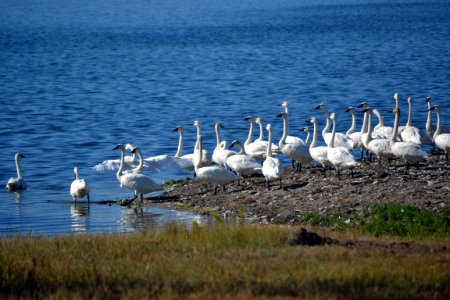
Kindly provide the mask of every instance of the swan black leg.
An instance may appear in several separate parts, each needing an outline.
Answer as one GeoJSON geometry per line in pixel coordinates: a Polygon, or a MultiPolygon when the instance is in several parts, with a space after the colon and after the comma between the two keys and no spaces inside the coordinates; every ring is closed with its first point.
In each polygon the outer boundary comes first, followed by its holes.
{"type": "Polygon", "coordinates": [[[88,193],[87,198],[89,204],[90,201],[90,195],[88,193]]]}
{"type": "Polygon", "coordinates": [[[279,188],[282,189],[282,179],[280,176],[279,181],[279,188]]]}
{"type": "Polygon", "coordinates": [[[337,173],[339,181],[341,179],[340,174],[339,168],[338,170],[337,168],[337,173]]]}
{"type": "Polygon", "coordinates": [[[293,160],[291,162],[293,170],[295,167],[295,161],[293,160]]]}
{"type": "Polygon", "coordinates": [[[226,185],[223,185],[223,191],[226,192],[226,185]]]}
{"type": "Polygon", "coordinates": [[[351,170],[351,177],[354,178],[354,174],[353,169],[349,169],[351,170]]]}
{"type": "Polygon", "coordinates": [[[214,195],[217,195],[217,187],[218,187],[216,184],[214,191],[214,195]]]}
{"type": "Polygon", "coordinates": [[[323,178],[326,178],[326,168],[327,167],[323,166],[323,178]]]}
{"type": "Polygon", "coordinates": [[[267,190],[270,190],[269,183],[269,182],[266,178],[266,184],[267,190]]]}

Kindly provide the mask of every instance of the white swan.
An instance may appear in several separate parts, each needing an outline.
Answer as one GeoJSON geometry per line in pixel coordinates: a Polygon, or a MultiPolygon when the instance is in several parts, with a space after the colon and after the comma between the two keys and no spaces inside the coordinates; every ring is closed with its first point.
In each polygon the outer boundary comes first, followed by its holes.
{"type": "Polygon", "coordinates": [[[392,136],[393,131],[393,127],[389,126],[386,126],[384,122],[384,118],[379,111],[380,110],[374,109],[373,109],[372,113],[378,117],[379,123],[374,127],[373,132],[375,134],[381,137],[381,138],[388,139],[392,136]]]}
{"type": "Polygon", "coordinates": [[[229,157],[235,155],[236,153],[237,152],[233,151],[226,149],[226,141],[221,141],[219,130],[219,129],[224,127],[221,123],[216,123],[215,126],[217,144],[212,156],[212,160],[217,164],[226,167],[226,162],[229,157]]]}
{"type": "Polygon", "coordinates": [[[194,153],[190,153],[188,154],[182,155],[183,149],[184,135],[184,131],[183,127],[179,126],[178,126],[172,131],[175,132],[179,132],[179,141],[177,151],[175,155],[175,158],[180,162],[179,165],[183,168],[187,170],[193,171],[194,170],[194,166],[193,161],[194,153]]]}
{"type": "Polygon", "coordinates": [[[226,165],[233,170],[240,176],[242,177],[246,176],[250,176],[254,174],[260,174],[262,170],[262,165],[255,160],[255,159],[251,157],[246,154],[244,145],[238,140],[234,140],[230,146],[230,148],[237,146],[241,148],[240,152],[236,154],[229,157],[226,161],[226,165]]]}
{"type": "MultiPolygon", "coordinates": [[[[307,144],[301,138],[294,136],[289,136],[289,134],[286,138],[286,143],[294,143],[307,144]]],[[[285,108],[285,112],[289,118],[289,106],[288,101],[281,101],[283,102],[279,105],[285,108]]]]}
{"type": "Polygon", "coordinates": [[[248,135],[246,140],[244,143],[245,152],[250,156],[257,160],[261,161],[265,159],[267,146],[267,143],[263,141],[257,140],[253,141],[254,122],[254,118],[251,116],[247,116],[249,117],[244,118],[244,120],[248,121],[250,126],[248,135]]]}
{"type": "Polygon", "coordinates": [[[80,179],[79,176],[78,171],[78,167],[74,167],[74,169],[75,179],[72,181],[70,189],[70,193],[74,201],[76,202],[77,198],[82,198],[86,196],[87,196],[87,199],[89,203],[90,201],[90,194],[89,196],[90,191],[89,187],[87,183],[84,179],[80,179]]]}
{"type": "Polygon", "coordinates": [[[372,116],[374,109],[370,108],[366,108],[366,109],[362,111],[368,114],[368,130],[367,135],[364,135],[363,139],[364,139],[363,143],[368,149],[370,151],[375,154],[378,158],[378,163],[381,168],[381,162],[383,158],[389,161],[395,157],[395,156],[391,149],[391,143],[389,140],[382,138],[372,138],[372,116]]]}
{"type": "Polygon", "coordinates": [[[351,127],[347,130],[346,134],[345,134],[348,139],[348,142],[353,150],[354,149],[360,148],[359,145],[358,140],[360,140],[361,133],[360,131],[356,131],[356,111],[354,107],[349,107],[344,111],[346,112],[350,112],[352,116],[352,123],[351,127]]]}
{"type": "MultiPolygon", "coordinates": [[[[316,110],[323,110],[325,115],[326,121],[326,125],[322,131],[322,135],[324,140],[327,145],[329,145],[331,141],[331,135],[332,135],[329,131],[331,127],[331,123],[329,119],[329,114],[328,109],[326,104],[322,103],[316,107],[316,110]]],[[[335,146],[338,147],[345,147],[351,150],[352,146],[349,142],[349,141],[345,135],[345,134],[337,132],[336,134],[335,132],[335,146]]]]}
{"type": "Polygon", "coordinates": [[[283,134],[279,142],[279,148],[283,154],[287,156],[297,163],[297,171],[301,171],[302,164],[310,163],[312,159],[307,146],[304,142],[300,139],[295,142],[288,143],[286,141],[288,134],[288,115],[285,111],[277,116],[283,118],[283,134]]]}
{"type": "MultiPolygon", "coordinates": [[[[94,170],[102,172],[103,171],[117,171],[120,165],[120,159],[115,159],[113,160],[107,160],[100,163],[93,167],[94,170]]],[[[127,170],[132,169],[138,166],[138,163],[136,159],[136,154],[130,156],[129,155],[125,156],[124,161],[124,170],[127,170]]],[[[125,146],[126,151],[127,150],[132,151],[134,148],[132,144],[127,143],[125,146]]]]}
{"type": "Polygon", "coordinates": [[[418,144],[411,142],[401,142],[397,141],[398,130],[399,126],[400,112],[400,108],[396,107],[392,110],[395,114],[394,125],[394,131],[391,140],[391,149],[395,156],[402,159],[406,162],[406,168],[409,169],[409,164],[416,164],[421,161],[428,159],[428,154],[424,151],[421,148],[418,144]]]}
{"type": "MultiPolygon", "coordinates": [[[[428,107],[427,115],[426,128],[427,133],[434,139],[434,137],[433,137],[436,130],[436,126],[433,124],[432,123],[432,107],[433,107],[432,103],[432,99],[429,95],[426,100],[428,107]]],[[[450,129],[446,126],[442,124],[441,125],[441,134],[444,133],[450,133],[450,129]]]]}
{"type": "Polygon", "coordinates": [[[26,184],[22,176],[21,168],[19,162],[20,158],[26,158],[20,153],[16,153],[15,156],[15,161],[17,174],[17,178],[10,178],[6,184],[6,188],[11,192],[22,190],[26,190],[26,184]]]}
{"type": "Polygon", "coordinates": [[[308,126],[304,126],[302,130],[302,131],[307,133],[307,136],[305,140],[305,144],[308,145],[310,140],[311,134],[310,128],[308,126]]]}
{"type": "Polygon", "coordinates": [[[437,114],[437,126],[433,136],[434,141],[437,147],[445,152],[447,162],[449,161],[450,145],[450,133],[442,133],[441,111],[439,106],[435,105],[429,110],[435,110],[437,114]]]}
{"type": "MultiPolygon", "coordinates": [[[[267,148],[267,141],[265,141],[264,136],[264,129],[263,122],[261,117],[256,117],[255,122],[255,123],[259,125],[260,133],[259,138],[254,141],[255,142],[262,142],[267,148]]],[[[277,155],[276,150],[278,150],[278,146],[276,144],[272,143],[272,155],[277,155]]]]}
{"type": "Polygon", "coordinates": [[[337,118],[335,113],[331,113],[330,118],[333,122],[332,136],[331,137],[330,143],[328,146],[328,153],[327,157],[331,163],[335,168],[337,170],[338,178],[340,178],[340,170],[346,169],[350,169],[352,177],[353,179],[353,168],[359,165],[350,151],[347,147],[335,147],[334,145],[335,139],[337,118]]]}
{"type": "Polygon", "coordinates": [[[432,139],[428,133],[427,134],[426,130],[422,130],[416,127],[412,126],[412,98],[410,95],[408,98],[408,120],[406,125],[401,133],[401,137],[403,141],[407,142],[411,142],[415,143],[419,145],[433,145],[433,143],[432,139]]]}
{"type": "Polygon", "coordinates": [[[317,146],[318,136],[318,119],[315,117],[311,117],[310,121],[313,125],[313,138],[312,142],[309,147],[309,151],[312,158],[314,160],[319,164],[322,166],[323,170],[324,178],[326,175],[326,167],[331,167],[333,166],[329,160],[328,157],[328,147],[324,146],[317,146]]]}
{"type": "Polygon", "coordinates": [[[133,173],[123,174],[124,161],[125,153],[125,147],[119,143],[113,150],[119,149],[121,152],[121,160],[118,172],[117,172],[116,176],[121,185],[135,192],[135,197],[131,201],[135,200],[139,195],[142,203],[143,200],[143,195],[149,193],[157,191],[162,190],[161,186],[148,177],[142,174],[138,173],[133,173]]]}
{"type": "Polygon", "coordinates": [[[272,148],[271,150],[272,142],[272,128],[271,124],[267,124],[266,128],[268,132],[268,145],[267,150],[266,157],[263,163],[262,172],[266,180],[266,185],[269,190],[269,182],[272,180],[279,180],[280,189],[282,186],[282,182],[283,168],[278,158],[272,157],[272,148]]]}
{"type": "MultiPolygon", "coordinates": [[[[207,149],[203,149],[201,155],[196,154],[199,150],[200,146],[198,143],[198,137],[197,141],[194,147],[194,154],[193,158],[194,168],[196,164],[196,159],[201,158],[201,162],[200,165],[201,167],[208,166],[212,164],[212,157],[207,149]]],[[[197,137],[200,136],[201,134],[200,121],[196,120],[193,124],[197,129],[197,137]]]]}
{"type": "Polygon", "coordinates": [[[216,165],[201,167],[202,156],[204,152],[202,150],[202,136],[198,134],[197,139],[198,150],[196,153],[197,157],[195,160],[195,171],[197,180],[201,180],[208,183],[215,185],[214,195],[218,194],[217,193],[217,188],[219,185],[223,186],[224,192],[226,189],[226,185],[235,181],[239,181],[241,178],[237,175],[231,171],[223,167],[216,165]]]}

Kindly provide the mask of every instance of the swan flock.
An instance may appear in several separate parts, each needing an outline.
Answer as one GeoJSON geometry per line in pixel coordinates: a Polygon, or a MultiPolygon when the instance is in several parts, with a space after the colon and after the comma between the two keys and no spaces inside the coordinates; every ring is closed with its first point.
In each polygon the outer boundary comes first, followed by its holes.
{"type": "MultiPolygon", "coordinates": [[[[316,109],[324,112],[323,122],[318,116],[311,116],[304,121],[313,125],[312,142],[309,144],[309,127],[303,129],[308,135],[305,141],[299,137],[290,134],[288,101],[284,101],[280,104],[285,110],[277,115],[282,121],[283,134],[277,145],[272,132],[272,124],[267,124],[265,129],[261,117],[248,116],[243,119],[248,122],[249,130],[247,139],[242,143],[236,139],[229,144],[220,138],[220,129],[225,128],[219,121],[215,125],[215,130],[217,143],[212,153],[202,146],[203,138],[199,120],[194,121],[192,125],[196,128],[197,134],[196,142],[190,153],[183,155],[184,127],[178,126],[173,130],[179,133],[178,147],[174,155],[165,154],[144,158],[140,148],[129,144],[119,144],[112,150],[120,150],[120,158],[115,160],[105,160],[92,168],[96,171],[117,171],[116,176],[121,186],[133,191],[134,199],[140,198],[142,203],[144,194],[163,191],[163,187],[154,181],[148,173],[159,172],[175,168],[193,172],[194,177],[198,180],[214,186],[214,196],[220,185],[226,192],[226,186],[235,182],[239,185],[241,181],[250,176],[262,176],[269,190],[270,182],[277,180],[281,189],[283,172],[282,157],[291,160],[296,172],[302,172],[302,166],[308,164],[322,169],[325,178],[327,169],[335,169],[340,180],[342,170],[350,170],[352,178],[353,171],[359,167],[364,153],[370,153],[366,156],[372,161],[374,155],[378,159],[378,169],[383,168],[382,160],[386,165],[397,159],[404,163],[406,172],[412,165],[418,167],[420,163],[429,159],[430,155],[423,149],[424,145],[431,146],[444,154],[447,163],[450,155],[450,130],[445,126],[440,106],[432,104],[431,96],[426,99],[427,111],[427,121],[421,129],[412,125],[412,97],[408,97],[408,121],[404,126],[400,126],[400,97],[398,93],[393,95],[395,107],[391,110],[394,115],[394,123],[390,126],[385,125],[384,118],[380,111],[364,102],[341,111],[351,113],[352,125],[345,133],[337,132],[338,112],[329,112],[328,107],[325,103],[320,103],[316,109]],[[259,124],[259,138],[253,140],[254,123],[259,124]],[[359,112],[363,116],[360,130],[356,130],[359,112]],[[356,159],[352,151],[356,149],[361,151],[361,159],[356,159]],[[436,113],[437,125],[433,124],[433,113],[436,113]],[[268,133],[268,141],[264,140],[264,128],[268,133]],[[325,125],[319,137],[319,124],[325,125]],[[378,125],[374,126],[373,117],[378,117],[378,125]],[[126,150],[131,151],[131,155],[126,155],[126,150]]],[[[70,185],[70,194],[74,201],[86,197],[90,202],[90,190],[86,179],[80,179],[78,167],[74,167],[75,178],[70,185]]],[[[15,153],[16,177],[10,178],[6,184],[6,189],[11,192],[20,192],[27,188],[21,169],[20,159],[26,157],[20,153],[15,153]]]]}

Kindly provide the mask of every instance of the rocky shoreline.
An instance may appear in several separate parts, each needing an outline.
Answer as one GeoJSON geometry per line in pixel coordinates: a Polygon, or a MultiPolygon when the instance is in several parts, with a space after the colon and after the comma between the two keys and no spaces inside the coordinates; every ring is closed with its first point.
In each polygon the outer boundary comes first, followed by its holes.
{"type": "Polygon", "coordinates": [[[365,208],[377,204],[397,203],[407,205],[414,205],[428,210],[437,211],[443,210],[450,205],[450,165],[437,156],[432,156],[430,160],[425,163],[421,164],[419,168],[411,167],[408,171],[401,161],[395,161],[390,165],[380,169],[376,162],[361,161],[360,167],[354,170],[354,179],[345,171],[339,180],[334,170],[324,178],[321,169],[314,166],[305,166],[301,172],[297,172],[289,166],[285,166],[283,181],[283,188],[279,188],[278,183],[273,183],[268,191],[263,177],[253,177],[243,180],[240,185],[230,184],[224,192],[220,187],[214,196],[214,188],[194,179],[188,178],[184,180],[170,181],[165,184],[165,193],[159,197],[149,198],[152,202],[171,207],[182,207],[201,213],[219,213],[225,216],[245,214],[247,220],[253,223],[268,224],[300,224],[303,216],[308,213],[315,213],[326,216],[332,215],[337,213],[341,215],[358,213],[365,208]]]}

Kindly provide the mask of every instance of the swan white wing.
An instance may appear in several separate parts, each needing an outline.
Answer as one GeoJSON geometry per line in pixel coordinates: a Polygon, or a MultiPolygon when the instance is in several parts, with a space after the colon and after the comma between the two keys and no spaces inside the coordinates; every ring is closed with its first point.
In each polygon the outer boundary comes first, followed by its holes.
{"type": "Polygon", "coordinates": [[[393,128],[389,126],[381,126],[383,127],[375,128],[373,132],[377,134],[383,138],[388,139],[392,136],[393,130],[393,128]]]}
{"type": "MultiPolygon", "coordinates": [[[[345,134],[336,132],[335,137],[334,146],[337,147],[344,147],[348,149],[352,149],[352,145],[349,142],[345,134]]],[[[326,133],[323,136],[326,144],[329,145],[331,141],[332,133],[326,133]]]]}
{"type": "Polygon", "coordinates": [[[306,145],[306,144],[303,139],[300,138],[295,136],[287,136],[285,142],[291,144],[297,144],[306,145]]]}
{"type": "Polygon", "coordinates": [[[321,164],[323,166],[332,166],[332,165],[328,158],[328,148],[323,146],[318,146],[320,147],[315,147],[308,149],[310,150],[310,154],[312,158],[313,159],[317,162],[321,164]]]}
{"type": "Polygon", "coordinates": [[[386,139],[374,139],[369,142],[368,146],[369,150],[380,158],[394,158],[395,156],[392,151],[390,141],[386,139]]]}
{"type": "Polygon", "coordinates": [[[279,160],[277,158],[269,157],[263,162],[262,168],[262,172],[264,176],[267,180],[277,179],[281,177],[283,173],[283,169],[281,164],[279,160]]]}
{"type": "Polygon", "coordinates": [[[161,186],[146,176],[138,173],[131,173],[133,174],[128,174],[122,175],[120,179],[121,185],[135,191],[136,192],[142,194],[144,194],[160,190],[162,190],[161,186]]]}
{"type": "Polygon", "coordinates": [[[79,197],[81,198],[89,194],[89,190],[90,191],[88,186],[84,179],[76,179],[71,183],[70,192],[71,196],[74,197],[79,197]]]}
{"type": "Polygon", "coordinates": [[[402,141],[407,142],[412,142],[420,145],[421,143],[420,135],[418,129],[415,127],[409,126],[405,126],[404,130],[402,131],[400,135],[401,135],[402,141]]]}
{"type": "Polygon", "coordinates": [[[443,133],[445,134],[440,134],[436,136],[435,140],[434,140],[436,145],[438,148],[443,150],[447,153],[449,153],[450,151],[450,134],[448,133],[443,133]]]}
{"type": "Polygon", "coordinates": [[[201,180],[217,185],[224,185],[235,181],[240,180],[240,177],[234,173],[222,167],[218,166],[209,166],[196,169],[197,180],[201,180]]]}
{"type": "Polygon", "coordinates": [[[10,178],[7,183],[5,187],[9,190],[7,191],[13,191],[22,190],[26,189],[26,185],[25,181],[21,178],[10,178]]]}
{"type": "Polygon", "coordinates": [[[358,164],[355,159],[351,152],[347,148],[343,147],[335,147],[333,148],[328,148],[328,158],[331,163],[338,169],[347,168],[353,167],[358,165],[358,164]]]}
{"type": "Polygon", "coordinates": [[[397,142],[393,144],[391,144],[392,153],[393,152],[396,157],[401,158],[406,161],[410,163],[416,163],[424,160],[429,158],[427,153],[421,149],[421,148],[418,144],[411,142],[397,142]]]}
{"type": "Polygon", "coordinates": [[[238,154],[229,157],[226,162],[226,165],[232,169],[241,176],[252,175],[252,174],[261,173],[262,165],[256,161],[256,160],[249,156],[245,155],[238,154]]]}
{"type": "Polygon", "coordinates": [[[307,163],[311,161],[311,156],[309,152],[309,147],[303,144],[295,143],[285,143],[281,149],[283,153],[283,154],[296,161],[303,163],[307,163]]]}
{"type": "MultiPolygon", "coordinates": [[[[120,164],[120,160],[118,159],[114,160],[107,160],[94,166],[93,169],[96,171],[115,171],[119,169],[120,164]]],[[[129,167],[127,164],[126,166],[129,168],[129,167]]]]}

